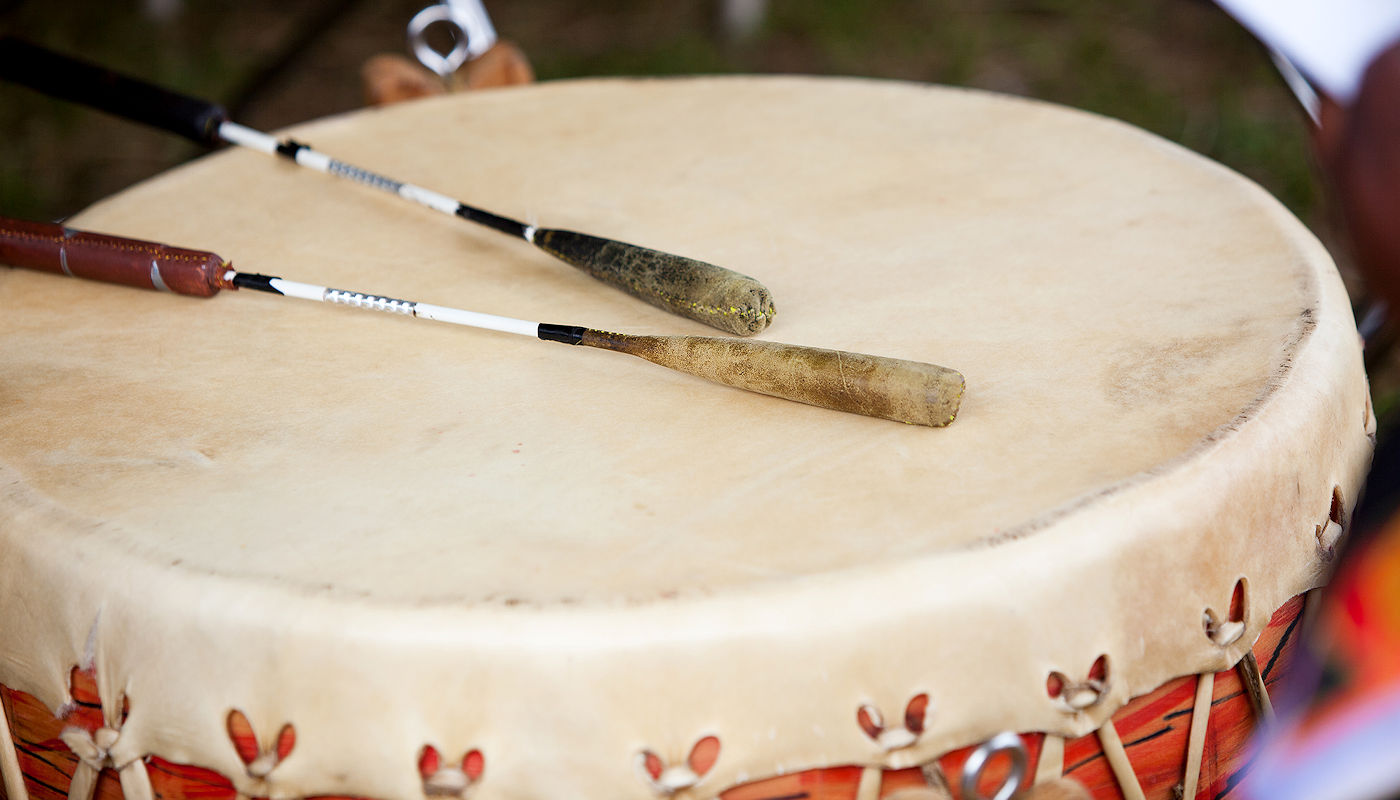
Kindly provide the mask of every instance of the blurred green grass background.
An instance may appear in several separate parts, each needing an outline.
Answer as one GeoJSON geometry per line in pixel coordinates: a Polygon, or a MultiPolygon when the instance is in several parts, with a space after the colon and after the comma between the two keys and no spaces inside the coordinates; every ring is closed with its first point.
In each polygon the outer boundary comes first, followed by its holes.
{"type": "MultiPolygon", "coordinates": [[[[1258,181],[1314,227],[1320,227],[1320,197],[1311,167],[1303,118],[1259,46],[1214,6],[1201,0],[983,0],[772,0],[763,24],[749,37],[727,36],[719,23],[721,0],[487,0],[500,35],[523,46],[542,80],[579,76],[757,72],[859,75],[969,86],[1041,98],[1127,120],[1226,164],[1258,181]]],[[[375,52],[405,52],[403,26],[427,0],[182,0],[75,2],[33,0],[0,4],[0,29],[195,94],[233,104],[244,123],[269,129],[361,106],[360,65],[375,52]]],[[[53,218],[73,213],[99,197],[197,154],[193,146],[11,87],[0,87],[0,206],[13,215],[53,218]]]]}
{"type": "MultiPolygon", "coordinates": [[[[1125,120],[1210,157],[1250,177],[1280,199],[1329,246],[1355,299],[1364,292],[1332,227],[1309,147],[1308,122],[1259,45],[1211,2],[1198,0],[769,0],[763,22],[747,36],[732,36],[720,22],[723,0],[485,0],[499,34],[523,47],[541,80],[586,76],[716,73],[788,73],[853,75],[958,85],[1043,99],[1125,120]]],[[[375,53],[406,53],[404,27],[426,0],[0,0],[0,30],[230,106],[237,121],[265,130],[364,106],[360,67],[375,53]]],[[[114,192],[200,154],[197,146],[7,85],[0,90],[0,214],[59,220],[114,192]]],[[[1378,411],[1390,408],[1400,369],[1374,373],[1378,411]]]]}

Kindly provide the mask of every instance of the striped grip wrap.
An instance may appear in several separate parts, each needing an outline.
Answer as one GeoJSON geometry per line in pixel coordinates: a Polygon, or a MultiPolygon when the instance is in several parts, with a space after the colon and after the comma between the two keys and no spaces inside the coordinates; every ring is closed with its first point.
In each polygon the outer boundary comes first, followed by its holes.
{"type": "Polygon", "coordinates": [[[327,172],[334,175],[345,178],[392,193],[398,194],[403,186],[403,183],[335,159],[330,159],[327,165],[327,172]]]}
{"type": "Polygon", "coordinates": [[[345,305],[357,308],[411,316],[415,314],[416,303],[409,301],[377,295],[373,295],[341,289],[328,288],[325,292],[323,298],[326,303],[345,305]]]}
{"type": "MultiPolygon", "coordinates": [[[[327,156],[316,151],[307,144],[289,138],[276,143],[274,151],[277,155],[307,167],[392,193],[399,194],[405,184],[390,178],[327,156]]],[[[254,132],[254,136],[262,136],[254,132]]]]}

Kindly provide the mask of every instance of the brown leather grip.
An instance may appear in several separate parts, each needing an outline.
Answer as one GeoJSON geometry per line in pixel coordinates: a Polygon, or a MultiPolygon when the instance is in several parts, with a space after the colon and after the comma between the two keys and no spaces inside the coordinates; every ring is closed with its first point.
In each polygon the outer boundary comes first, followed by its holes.
{"type": "Polygon", "coordinates": [[[152,242],[78,231],[60,225],[0,217],[0,264],[33,269],[140,288],[163,290],[190,296],[212,296],[225,287],[222,276],[229,267],[217,254],[168,246],[152,242]]]}

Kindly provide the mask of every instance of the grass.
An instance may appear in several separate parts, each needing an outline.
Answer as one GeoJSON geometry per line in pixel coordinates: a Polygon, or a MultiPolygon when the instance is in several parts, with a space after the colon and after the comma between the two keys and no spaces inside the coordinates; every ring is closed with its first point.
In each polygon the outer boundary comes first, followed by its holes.
{"type": "MultiPolygon", "coordinates": [[[[1257,47],[1224,16],[1202,0],[1122,0],[1113,4],[1075,0],[772,0],[766,22],[753,38],[734,42],[717,31],[717,0],[671,0],[663,5],[639,0],[521,0],[490,4],[499,31],[524,46],[542,79],[597,75],[771,72],[862,75],[965,85],[1034,96],[1124,119],[1228,164],[1262,183],[1306,221],[1317,222],[1319,198],[1308,166],[1305,133],[1291,99],[1257,47]]],[[[325,3],[209,0],[183,4],[180,16],[162,22],[142,15],[135,3],[69,2],[61,15],[47,2],[33,0],[0,7],[0,28],[199,96],[227,99],[325,3]]],[[[48,217],[67,215],[125,184],[190,156],[193,151],[150,144],[148,136],[126,125],[113,126],[10,88],[0,89],[0,199],[9,213],[48,217]]],[[[245,122],[271,128],[359,105],[358,65],[377,51],[402,51],[402,25],[426,0],[361,3],[329,25],[276,82],[254,96],[245,122]]]]}
{"type": "MultiPolygon", "coordinates": [[[[841,74],[943,83],[1036,97],[1125,120],[1223,163],[1262,184],[1326,241],[1334,243],[1309,154],[1307,127],[1295,102],[1257,44],[1208,0],[773,0],[762,28],[737,41],[718,30],[718,0],[486,0],[499,33],[523,46],[542,80],[580,76],[742,73],[841,74]]],[[[140,4],[85,0],[0,0],[0,29],[188,93],[227,102],[251,89],[239,121],[265,130],[361,106],[360,65],[377,52],[404,52],[403,27],[428,0],[186,0],[175,17],[161,20],[142,13],[140,4]],[[278,53],[304,34],[316,34],[271,81],[255,82],[278,53]],[[330,7],[339,15],[317,24],[330,7]]],[[[9,86],[0,88],[0,214],[55,220],[198,154],[197,147],[9,86]]],[[[1400,365],[1383,363],[1373,376],[1377,409],[1400,409],[1400,365]]],[[[1342,257],[1342,274],[1356,297],[1361,287],[1342,257]]]]}

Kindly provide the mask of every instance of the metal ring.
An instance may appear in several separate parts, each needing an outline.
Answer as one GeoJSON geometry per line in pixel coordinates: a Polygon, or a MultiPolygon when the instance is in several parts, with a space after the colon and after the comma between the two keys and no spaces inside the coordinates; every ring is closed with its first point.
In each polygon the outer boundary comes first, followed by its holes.
{"type": "Polygon", "coordinates": [[[1027,773],[1028,755],[1022,739],[1013,732],[1001,732],[974,750],[964,763],[960,782],[962,795],[969,800],[989,800],[978,791],[977,785],[985,768],[993,756],[1002,752],[1008,753],[1011,759],[1011,768],[1006,779],[990,800],[1010,800],[1017,792],[1027,773]]]}
{"type": "Polygon", "coordinates": [[[409,45],[420,62],[446,80],[469,59],[469,36],[446,3],[425,7],[410,20],[407,31],[409,45]],[[424,33],[431,25],[442,22],[451,25],[453,30],[454,45],[447,53],[440,53],[427,43],[424,33]]]}

